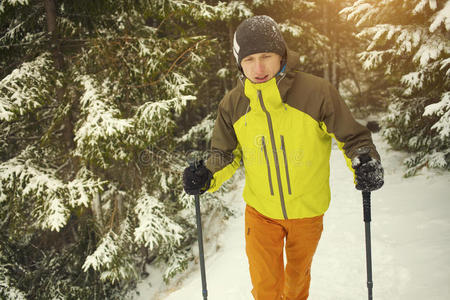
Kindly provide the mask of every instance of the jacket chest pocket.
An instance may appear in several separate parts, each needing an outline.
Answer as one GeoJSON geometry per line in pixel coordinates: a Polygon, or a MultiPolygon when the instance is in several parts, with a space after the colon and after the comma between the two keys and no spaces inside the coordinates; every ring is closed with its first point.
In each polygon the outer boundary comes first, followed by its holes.
{"type": "Polygon", "coordinates": [[[270,164],[268,154],[265,137],[263,135],[261,138],[261,151],[263,151],[264,156],[266,164],[267,169],[269,186],[271,195],[274,195],[273,184],[272,180],[272,176],[270,164]]]}

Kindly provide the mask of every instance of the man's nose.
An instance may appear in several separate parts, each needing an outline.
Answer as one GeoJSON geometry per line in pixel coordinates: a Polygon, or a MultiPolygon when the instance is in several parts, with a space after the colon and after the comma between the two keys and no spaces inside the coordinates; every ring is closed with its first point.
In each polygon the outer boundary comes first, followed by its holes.
{"type": "Polygon", "coordinates": [[[264,72],[265,67],[264,63],[260,60],[256,60],[256,64],[255,69],[256,67],[256,72],[259,73],[264,72]]]}

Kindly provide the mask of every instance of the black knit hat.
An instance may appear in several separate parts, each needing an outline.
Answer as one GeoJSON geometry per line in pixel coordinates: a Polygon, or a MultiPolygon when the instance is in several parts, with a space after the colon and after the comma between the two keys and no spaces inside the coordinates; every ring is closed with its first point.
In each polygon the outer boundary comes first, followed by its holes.
{"type": "Polygon", "coordinates": [[[233,53],[240,69],[242,59],[249,55],[257,53],[271,52],[279,54],[283,58],[286,53],[286,44],[276,23],[271,17],[263,15],[261,16],[256,16],[246,19],[238,26],[234,35],[233,49],[233,53]]]}

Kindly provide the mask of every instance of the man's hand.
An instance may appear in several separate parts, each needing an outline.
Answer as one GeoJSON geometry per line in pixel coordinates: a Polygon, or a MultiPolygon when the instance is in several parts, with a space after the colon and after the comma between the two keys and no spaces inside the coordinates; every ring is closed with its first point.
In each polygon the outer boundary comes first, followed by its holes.
{"type": "Polygon", "coordinates": [[[209,189],[211,180],[213,176],[212,175],[211,171],[204,166],[202,161],[199,166],[196,167],[190,166],[185,169],[183,175],[183,182],[184,188],[187,194],[194,195],[198,195],[202,194],[209,189]]]}
{"type": "Polygon", "coordinates": [[[356,189],[364,191],[373,191],[378,189],[382,187],[384,183],[384,171],[381,164],[378,160],[371,158],[367,152],[358,156],[352,160],[352,166],[355,171],[356,189]]]}

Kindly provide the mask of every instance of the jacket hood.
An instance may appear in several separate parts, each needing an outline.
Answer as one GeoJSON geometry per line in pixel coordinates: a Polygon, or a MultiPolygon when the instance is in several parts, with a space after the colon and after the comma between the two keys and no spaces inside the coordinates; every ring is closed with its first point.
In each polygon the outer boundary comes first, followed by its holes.
{"type": "Polygon", "coordinates": [[[281,97],[283,102],[287,101],[286,100],[286,94],[290,87],[291,87],[296,75],[299,71],[300,67],[300,60],[299,62],[300,55],[296,52],[287,49],[286,70],[285,68],[284,74],[279,74],[279,80],[277,77],[278,86],[281,97]]]}
{"type": "Polygon", "coordinates": [[[299,60],[300,56],[299,53],[296,52],[289,49],[287,49],[286,71],[287,73],[290,72],[298,70],[299,68],[300,61],[299,60]]]}

